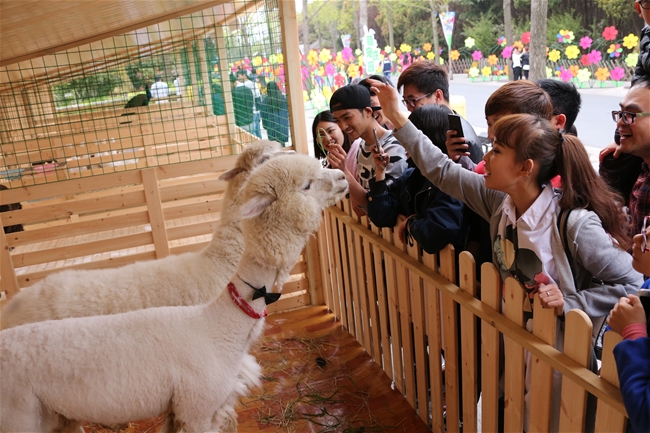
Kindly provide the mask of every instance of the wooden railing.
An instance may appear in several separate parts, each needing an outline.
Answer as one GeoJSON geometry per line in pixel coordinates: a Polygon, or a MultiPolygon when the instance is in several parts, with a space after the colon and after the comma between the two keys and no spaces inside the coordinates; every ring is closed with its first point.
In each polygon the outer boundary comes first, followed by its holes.
{"type": "MultiPolygon", "coordinates": [[[[0,252],[0,282],[5,295],[10,298],[22,288],[29,290],[29,286],[53,272],[68,269],[89,269],[115,267],[142,260],[150,260],[184,252],[199,250],[208,244],[218,221],[225,184],[217,178],[223,171],[233,167],[236,156],[211,159],[59,182],[55,184],[37,185],[1,191],[0,204],[21,202],[24,209],[0,213],[1,226],[23,224],[25,231],[7,234],[0,230],[2,245],[0,252]]],[[[282,300],[270,306],[269,312],[311,304],[306,254],[304,254],[291,272],[291,279],[284,286],[282,300]]]]}
{"type": "Polygon", "coordinates": [[[481,269],[480,296],[476,284],[475,263],[470,253],[464,252],[459,255],[459,282],[456,286],[456,261],[453,248],[449,246],[437,255],[422,254],[417,246],[405,248],[394,236],[391,229],[379,229],[369,223],[366,217],[360,219],[352,214],[348,202],[327,210],[318,237],[325,302],[392,380],[424,422],[428,423],[434,432],[476,431],[480,423],[483,432],[497,432],[499,397],[499,378],[505,371],[503,387],[505,431],[522,431],[524,420],[524,350],[532,354],[532,395],[529,431],[549,431],[554,368],[562,374],[559,431],[583,431],[587,420],[587,392],[598,398],[596,414],[596,432],[625,432],[626,412],[622,402],[612,350],[621,337],[612,331],[605,334],[600,377],[588,369],[592,345],[592,323],[583,311],[573,310],[566,314],[564,328],[566,345],[563,353],[555,349],[556,327],[559,323],[553,309],[534,308],[534,328],[531,334],[525,329],[523,313],[524,289],[511,277],[503,285],[497,269],[491,264],[484,264],[481,269]],[[440,363],[444,352],[444,373],[440,363]]]}

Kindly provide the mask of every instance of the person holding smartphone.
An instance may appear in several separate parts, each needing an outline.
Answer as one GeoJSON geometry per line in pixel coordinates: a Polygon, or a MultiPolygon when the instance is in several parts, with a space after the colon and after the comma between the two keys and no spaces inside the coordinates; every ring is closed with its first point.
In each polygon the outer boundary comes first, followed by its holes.
{"type": "MultiPolygon", "coordinates": [[[[648,313],[650,309],[650,278],[644,283],[636,296],[631,294],[626,297],[620,299],[611,312],[608,321],[609,328],[623,336],[624,340],[615,346],[614,352],[619,378],[622,397],[634,432],[650,432],[650,338],[648,338],[648,313]]],[[[650,275],[650,254],[648,246],[648,233],[650,229],[650,216],[645,216],[641,233],[633,237],[633,267],[645,275],[650,275]]]]}

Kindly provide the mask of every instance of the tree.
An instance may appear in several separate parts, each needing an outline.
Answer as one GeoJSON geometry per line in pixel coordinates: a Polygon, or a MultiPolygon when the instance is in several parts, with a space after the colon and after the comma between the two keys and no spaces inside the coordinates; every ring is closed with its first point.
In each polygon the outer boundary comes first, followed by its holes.
{"type": "Polygon", "coordinates": [[[536,80],[546,78],[546,36],[547,28],[548,0],[531,0],[531,31],[530,54],[530,80],[536,80]]]}
{"type": "MultiPolygon", "coordinates": [[[[513,39],[512,16],[512,9],[511,0],[503,0],[504,16],[505,35],[506,39],[506,43],[512,45],[514,41],[513,39]]],[[[509,79],[512,80],[513,78],[512,64],[512,60],[508,58],[507,62],[509,79]]]]}
{"type": "Polygon", "coordinates": [[[303,17],[302,24],[302,40],[304,48],[304,54],[308,53],[310,49],[309,30],[309,24],[308,15],[309,17],[308,8],[308,4],[307,0],[302,0],[303,6],[303,14],[302,12],[303,17]]]}

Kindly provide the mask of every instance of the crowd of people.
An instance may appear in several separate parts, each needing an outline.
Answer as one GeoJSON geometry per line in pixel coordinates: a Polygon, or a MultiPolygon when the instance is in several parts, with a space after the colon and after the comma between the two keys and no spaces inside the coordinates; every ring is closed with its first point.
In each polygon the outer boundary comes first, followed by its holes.
{"type": "MultiPolygon", "coordinates": [[[[318,114],[311,125],[316,155],[330,167],[342,170],[348,179],[353,209],[380,227],[394,227],[401,242],[416,242],[425,252],[436,253],[450,243],[459,251],[470,250],[479,263],[492,261],[503,277],[514,277],[528,293],[524,309],[527,330],[532,330],[532,310],[537,299],[541,308],[554,308],[559,320],[571,309],[582,309],[594,322],[592,371],[603,332],[610,328],[624,336],[614,350],[623,396],[633,432],[650,431],[650,339],[647,332],[648,320],[637,292],[642,287],[650,287],[650,254],[647,241],[650,226],[650,0],[636,0],[636,12],[647,21],[641,36],[641,52],[630,90],[612,113],[617,140],[602,151],[600,174],[595,171],[574,125],[581,106],[580,92],[570,83],[548,79],[536,81],[519,80],[528,76],[526,52],[512,54],[516,80],[503,85],[490,96],[484,108],[491,148],[485,155],[471,125],[450,108],[447,72],[431,61],[416,61],[399,76],[396,89],[388,78],[377,75],[339,89],[331,97],[330,110],[318,114]],[[403,102],[411,115],[400,109],[403,102]]],[[[559,424],[561,377],[555,374],[550,429],[557,431],[559,424]]],[[[530,371],[527,367],[524,426],[527,431],[530,411],[530,371]]],[[[588,408],[586,431],[593,429],[594,407],[588,408]]],[[[556,348],[561,351],[564,345],[562,326],[558,326],[556,348]]]]}

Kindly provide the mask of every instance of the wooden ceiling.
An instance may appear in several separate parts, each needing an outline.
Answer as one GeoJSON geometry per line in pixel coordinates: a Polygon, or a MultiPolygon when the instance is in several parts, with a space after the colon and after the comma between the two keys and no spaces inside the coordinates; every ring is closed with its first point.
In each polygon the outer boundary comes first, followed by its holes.
{"type": "Polygon", "coordinates": [[[85,74],[122,64],[134,56],[151,54],[181,47],[189,41],[215,29],[215,27],[232,23],[238,15],[246,13],[259,7],[263,0],[15,0],[0,0],[0,92],[12,89],[51,84],[63,80],[81,71],[85,74]]]}

